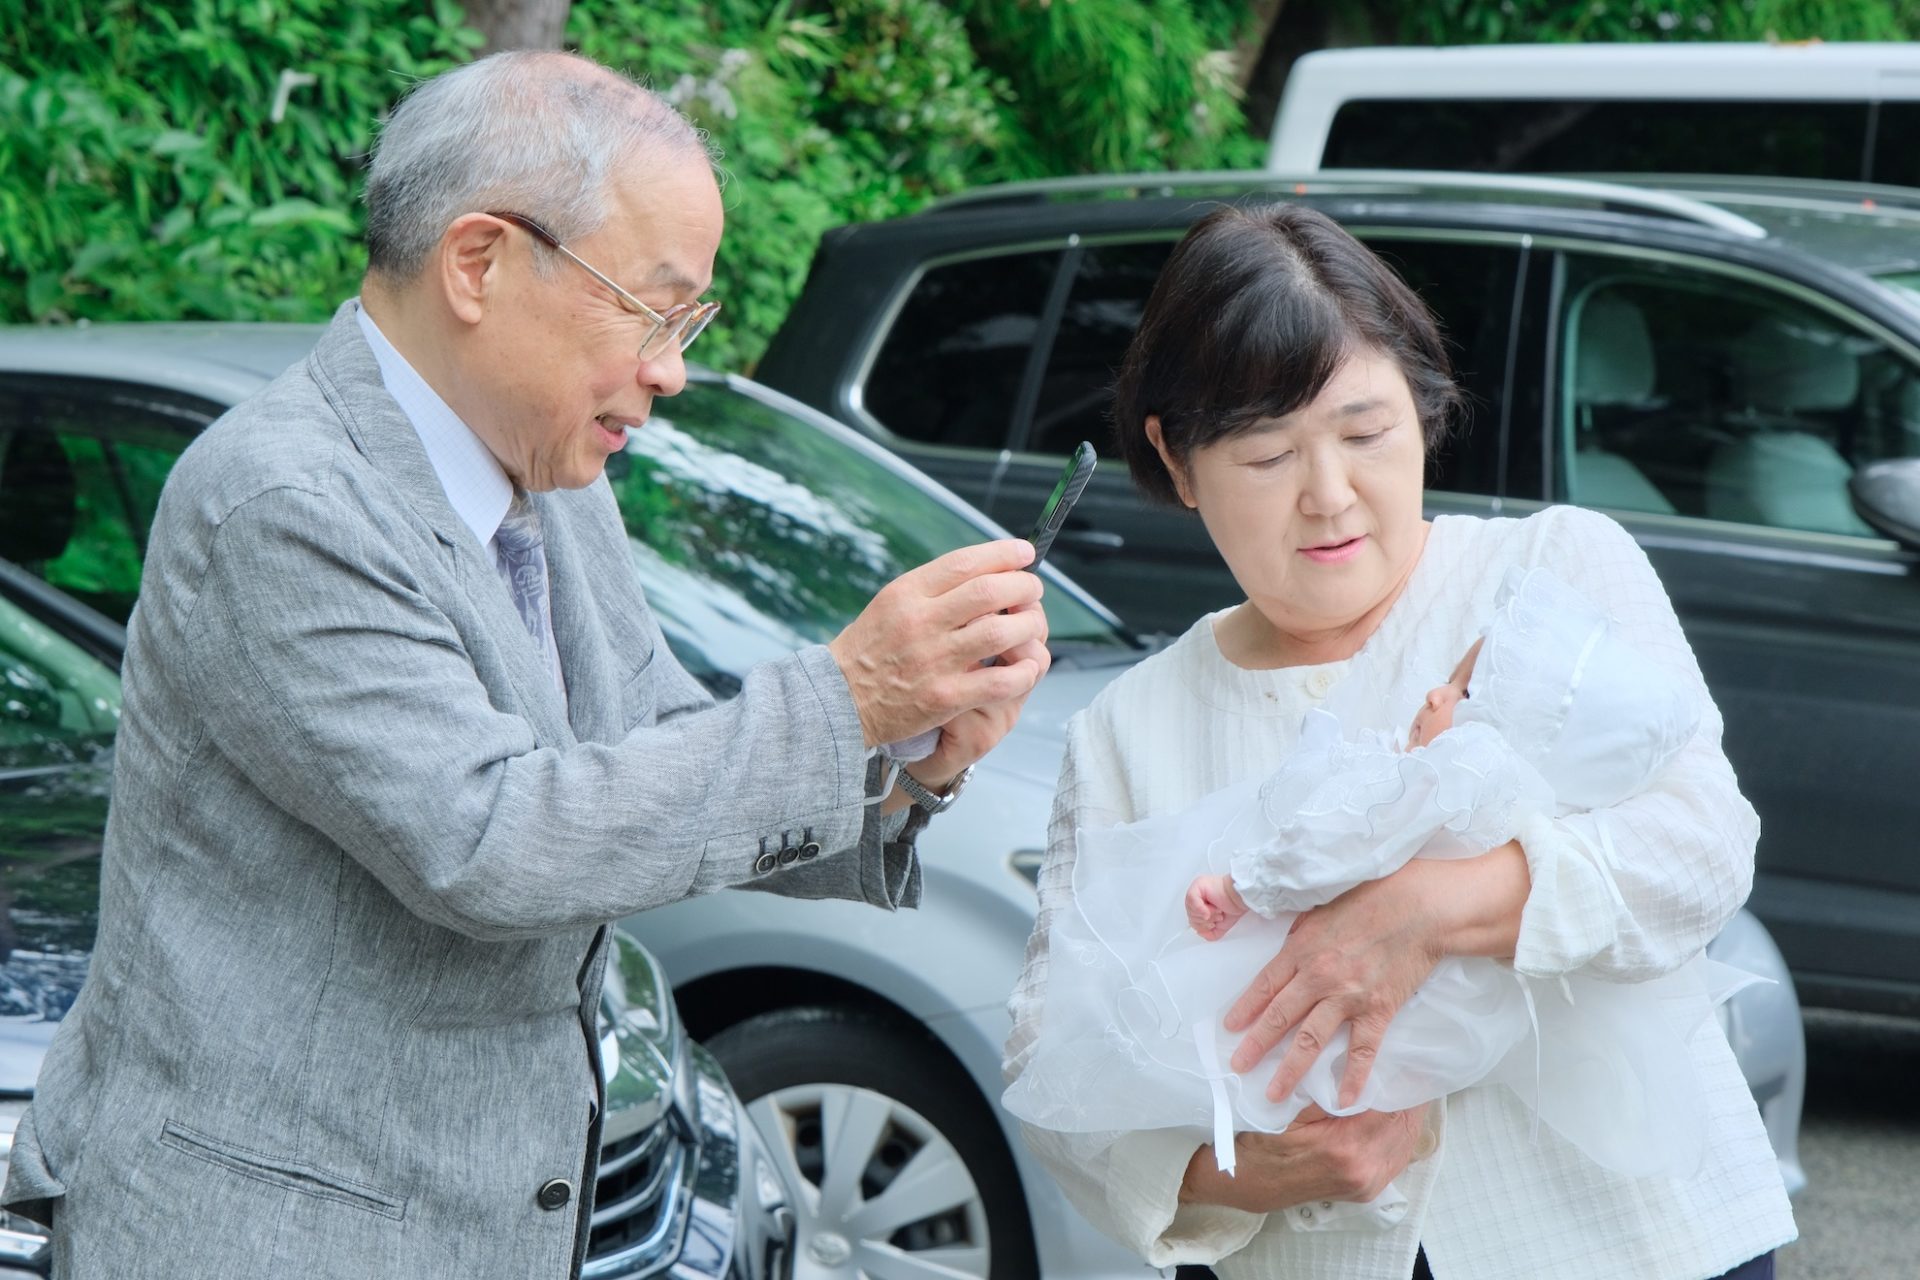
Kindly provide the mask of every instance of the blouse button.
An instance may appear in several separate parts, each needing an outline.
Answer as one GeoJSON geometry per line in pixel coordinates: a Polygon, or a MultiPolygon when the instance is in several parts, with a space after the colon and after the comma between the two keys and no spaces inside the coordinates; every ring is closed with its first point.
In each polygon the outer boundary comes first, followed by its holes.
{"type": "Polygon", "coordinates": [[[1299,1210],[1300,1216],[1303,1221],[1311,1222],[1314,1217],[1313,1209],[1304,1207],[1299,1210]]]}
{"type": "Polygon", "coordinates": [[[1310,695],[1315,698],[1322,698],[1329,692],[1333,683],[1333,675],[1323,670],[1312,674],[1307,681],[1307,688],[1310,695]]]}

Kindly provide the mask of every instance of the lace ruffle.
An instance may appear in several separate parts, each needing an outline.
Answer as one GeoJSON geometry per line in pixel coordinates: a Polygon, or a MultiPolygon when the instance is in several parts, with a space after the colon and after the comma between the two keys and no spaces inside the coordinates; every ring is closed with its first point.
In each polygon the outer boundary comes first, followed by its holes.
{"type": "Polygon", "coordinates": [[[1698,725],[1698,710],[1685,687],[1622,640],[1605,614],[1545,569],[1515,568],[1503,579],[1469,688],[1469,697],[1456,711],[1456,727],[1477,723],[1496,727],[1518,754],[1540,771],[1562,809],[1591,809],[1613,804],[1642,789],[1690,739],[1698,725]]]}
{"type": "Polygon", "coordinates": [[[1299,751],[1260,787],[1258,804],[1236,815],[1210,850],[1209,862],[1225,862],[1248,905],[1265,916],[1311,909],[1364,882],[1389,874],[1415,855],[1453,857],[1476,855],[1514,836],[1523,811],[1550,813],[1553,797],[1535,773],[1494,730],[1484,725],[1462,726],[1413,751],[1401,752],[1380,739],[1343,741],[1331,715],[1310,712],[1299,751]]]}

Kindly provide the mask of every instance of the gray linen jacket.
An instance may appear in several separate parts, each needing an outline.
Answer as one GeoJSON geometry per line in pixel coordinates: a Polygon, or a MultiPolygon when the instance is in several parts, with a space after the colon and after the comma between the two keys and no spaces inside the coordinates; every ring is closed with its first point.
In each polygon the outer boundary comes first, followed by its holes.
{"type": "Polygon", "coordinates": [[[183,456],[164,489],[130,633],[96,950],[84,989],[55,1037],[15,1144],[1,1201],[55,1225],[57,1269],[80,1280],[558,1278],[578,1270],[598,1144],[594,1021],[605,958],[606,921],[730,884],[897,907],[917,903],[920,877],[910,840],[863,801],[880,786],[845,680],[823,646],[754,669],[739,696],[721,707],[674,661],[643,595],[608,484],[536,496],[550,565],[552,617],[569,696],[563,700],[490,558],[451,508],[414,429],[391,398],[349,308],[343,308],[308,360],[215,423],[183,456]],[[829,853],[757,874],[759,854],[808,833],[829,853]],[[556,1177],[577,1188],[562,1210],[541,1209],[535,1192],[556,1177]]]}

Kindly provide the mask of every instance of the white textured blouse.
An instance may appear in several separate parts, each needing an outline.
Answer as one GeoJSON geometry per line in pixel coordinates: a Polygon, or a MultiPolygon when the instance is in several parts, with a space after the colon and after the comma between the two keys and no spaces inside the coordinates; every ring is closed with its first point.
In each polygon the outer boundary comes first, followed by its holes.
{"type": "MultiPolygon", "coordinates": [[[[1796,1238],[1794,1221],[1762,1121],[1717,1019],[1707,1019],[1691,1045],[1710,1108],[1706,1159],[1691,1179],[1623,1177],[1593,1163],[1500,1086],[1471,1087],[1434,1104],[1429,1119],[1434,1149],[1395,1181],[1411,1205],[1398,1227],[1323,1226],[1314,1204],[1267,1215],[1178,1203],[1177,1192],[1192,1153],[1209,1138],[1201,1129],[1073,1135],[1026,1126],[1025,1139],[1092,1223],[1154,1265],[1212,1264],[1224,1280],[1407,1280],[1421,1246],[1437,1280],[1706,1280],[1796,1238]]],[[[1623,639],[1696,690],[1703,710],[1697,735],[1644,791],[1611,808],[1532,822],[1518,834],[1532,874],[1513,966],[1532,978],[1576,972],[1628,982],[1670,972],[1700,952],[1741,906],[1750,889],[1758,824],[1721,749],[1722,724],[1669,602],[1643,552],[1613,520],[1564,506],[1522,520],[1439,517],[1404,591],[1366,643],[1365,653],[1428,679],[1421,690],[1445,678],[1490,613],[1494,593],[1509,567],[1542,565],[1612,615],[1623,639]]],[[[1351,662],[1251,671],[1228,662],[1214,639],[1215,614],[1113,683],[1072,722],[1039,885],[1039,915],[1014,997],[1005,1071],[1016,1079],[1038,1031],[1046,990],[1049,925],[1071,890],[1076,832],[1184,809],[1216,789],[1275,770],[1293,748],[1304,713],[1327,695],[1351,662]]]]}

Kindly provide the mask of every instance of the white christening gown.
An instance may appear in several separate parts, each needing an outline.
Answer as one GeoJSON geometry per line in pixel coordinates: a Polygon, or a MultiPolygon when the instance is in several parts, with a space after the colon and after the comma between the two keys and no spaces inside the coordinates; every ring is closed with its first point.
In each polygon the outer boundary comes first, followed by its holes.
{"type": "MultiPolygon", "coordinates": [[[[1562,814],[1614,804],[1642,789],[1692,736],[1697,719],[1684,689],[1613,634],[1606,616],[1544,569],[1514,570],[1504,581],[1455,727],[1410,752],[1391,731],[1344,733],[1338,707],[1372,695],[1364,665],[1347,677],[1356,687],[1308,714],[1297,749],[1276,773],[1212,793],[1187,810],[1078,834],[1072,906],[1052,926],[1048,999],[1032,1057],[1004,1101],[1025,1122],[1068,1132],[1210,1127],[1222,1169],[1232,1169],[1233,1131],[1280,1132],[1311,1102],[1331,1114],[1403,1110],[1478,1083],[1503,1083],[1597,1163],[1632,1176],[1691,1174],[1703,1155],[1705,1110],[1686,1044],[1707,1010],[1754,977],[1701,958],[1657,980],[1626,985],[1579,976],[1533,984],[1494,959],[1444,959],[1392,1020],[1362,1094],[1350,1108],[1337,1105],[1348,1040],[1343,1027],[1292,1094],[1276,1102],[1264,1093],[1285,1045],[1242,1077],[1225,1066],[1240,1037],[1223,1029],[1224,1012],[1280,948],[1296,915],[1419,857],[1473,857],[1513,837],[1525,813],[1562,814]],[[1216,942],[1204,941],[1189,929],[1183,899],[1195,874],[1229,872],[1251,911],[1216,942]]],[[[1374,1201],[1319,1214],[1323,1222],[1393,1224],[1406,1204],[1392,1187],[1374,1201]]]]}

